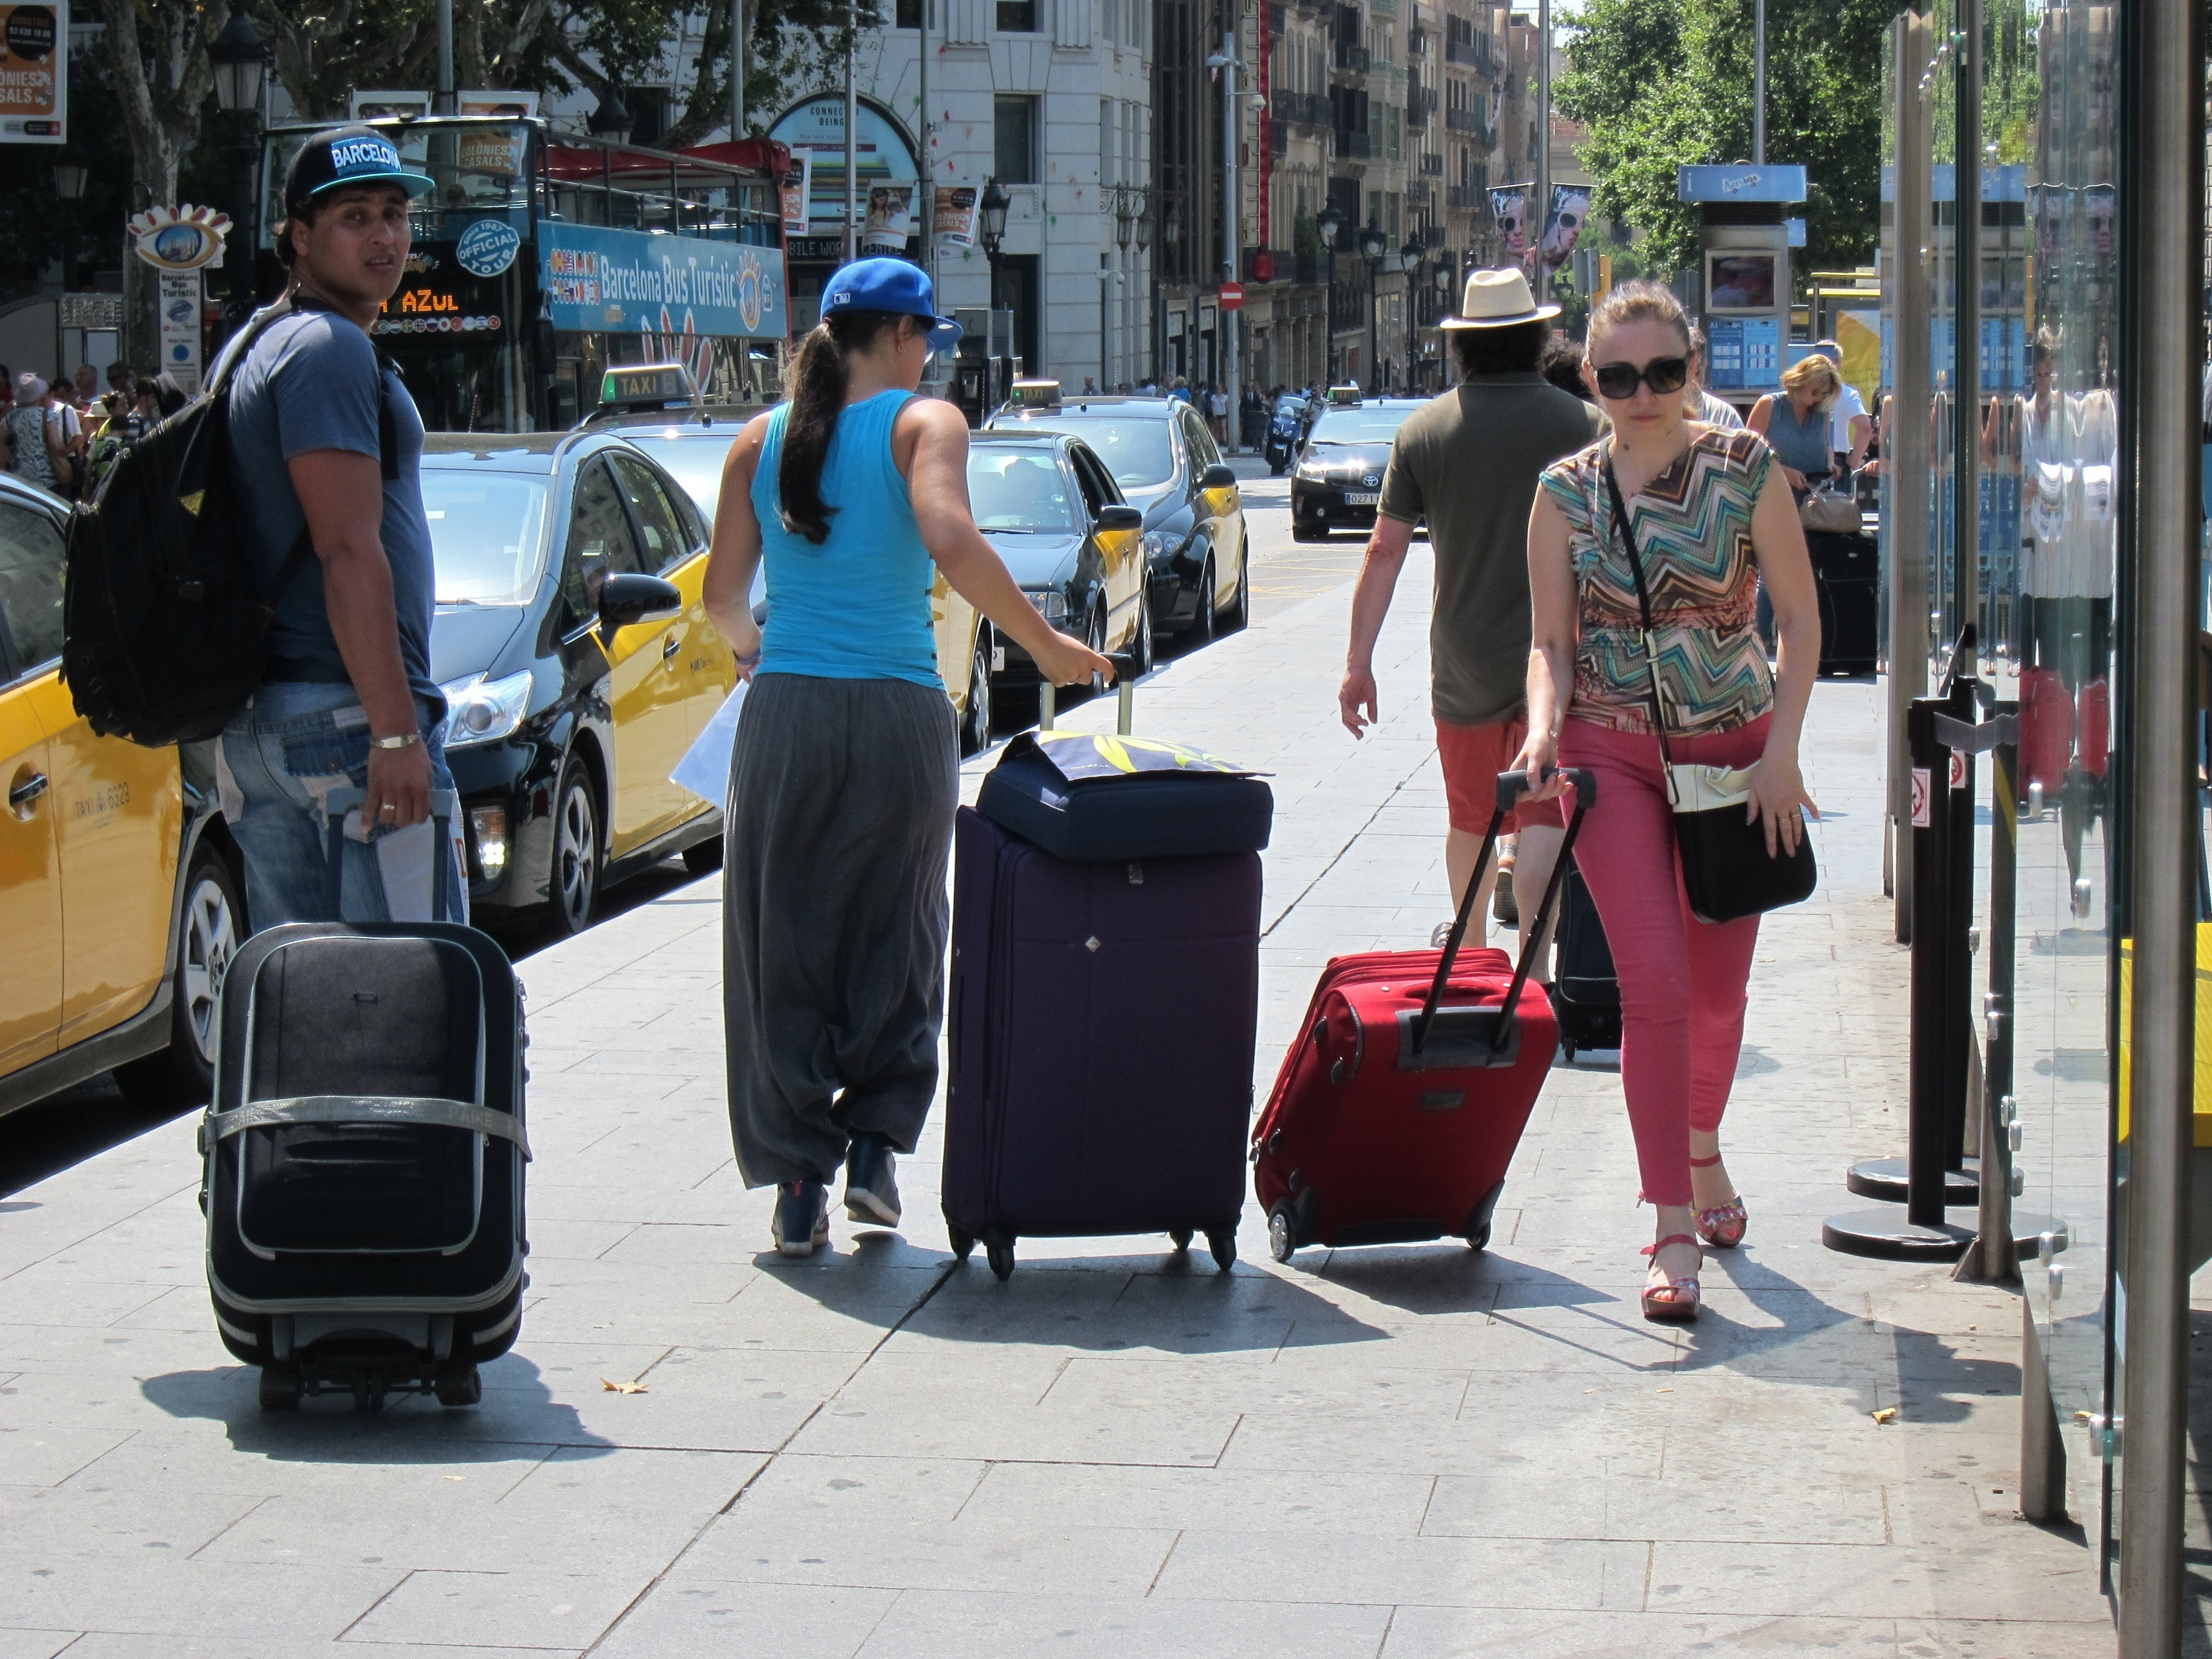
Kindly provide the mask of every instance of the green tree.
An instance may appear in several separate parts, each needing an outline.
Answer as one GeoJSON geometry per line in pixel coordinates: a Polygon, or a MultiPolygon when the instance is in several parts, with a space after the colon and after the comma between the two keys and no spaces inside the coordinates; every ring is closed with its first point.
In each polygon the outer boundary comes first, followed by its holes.
{"type": "MultiPolygon", "coordinates": [[[[1554,88],[1561,111],[1585,125],[1589,137],[1579,154],[1596,182],[1594,212],[1620,219],[1643,233],[1643,258],[1657,271],[1688,267],[1697,252],[1698,210],[1677,199],[1677,168],[1686,164],[1742,161],[1752,153],[1754,0],[1589,0],[1567,48],[1570,67],[1554,88]]],[[[1860,263],[1870,258],[1878,234],[1881,70],[1885,32],[1895,0],[1768,0],[1767,157],[1806,165],[1808,175],[1807,269],[1860,263]]]]}

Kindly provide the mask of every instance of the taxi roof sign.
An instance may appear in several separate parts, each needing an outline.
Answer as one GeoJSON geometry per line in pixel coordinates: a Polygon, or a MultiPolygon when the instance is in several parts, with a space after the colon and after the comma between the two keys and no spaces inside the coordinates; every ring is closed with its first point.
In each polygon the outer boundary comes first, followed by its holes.
{"type": "Polygon", "coordinates": [[[1357,405],[1362,401],[1360,389],[1355,385],[1342,385],[1330,387],[1328,392],[1328,401],[1332,404],[1342,406],[1357,405]]]}
{"type": "Polygon", "coordinates": [[[601,410],[664,408],[672,404],[695,404],[698,400],[697,390],[689,369],[678,362],[611,367],[603,376],[600,400],[601,410]]]}
{"type": "Polygon", "coordinates": [[[1010,406],[1019,409],[1034,408],[1058,408],[1061,402],[1061,385],[1057,379],[1026,379],[1018,378],[1012,383],[1008,401],[1010,406]]]}

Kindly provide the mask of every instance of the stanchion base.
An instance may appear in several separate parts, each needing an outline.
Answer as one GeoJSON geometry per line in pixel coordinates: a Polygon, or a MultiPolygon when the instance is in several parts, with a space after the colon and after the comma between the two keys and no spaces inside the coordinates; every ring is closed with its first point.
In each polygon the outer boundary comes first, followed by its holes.
{"type": "Polygon", "coordinates": [[[1860,1256],[1897,1261],[1948,1262],[1958,1261],[1976,1236],[1976,1228],[1947,1222],[1938,1226],[1920,1226],[1908,1221],[1901,1210],[1888,1207],[1856,1212],[1831,1217],[1822,1226],[1822,1243],[1830,1249],[1860,1256]]]}
{"type": "MultiPolygon", "coordinates": [[[[1847,1189],[1854,1194],[1885,1202],[1902,1204],[1908,1200],[1909,1159],[1902,1158],[1863,1160],[1849,1167],[1846,1180],[1847,1189]]],[[[1944,1201],[1947,1207],[1974,1207],[1979,1201],[1978,1159],[1970,1157],[1964,1158],[1962,1170],[1946,1173],[1944,1201]]]]}

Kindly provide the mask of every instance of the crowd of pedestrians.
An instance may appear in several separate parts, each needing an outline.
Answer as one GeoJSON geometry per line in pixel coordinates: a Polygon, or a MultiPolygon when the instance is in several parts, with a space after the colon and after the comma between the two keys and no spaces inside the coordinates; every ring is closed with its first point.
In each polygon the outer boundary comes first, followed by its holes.
{"type": "Polygon", "coordinates": [[[188,401],[180,386],[167,373],[158,375],[118,361],[106,369],[106,392],[100,392],[100,372],[88,363],[51,381],[29,370],[18,374],[0,364],[0,382],[9,388],[11,400],[0,421],[0,468],[70,500],[90,499],[118,449],[141,436],[188,401]]]}

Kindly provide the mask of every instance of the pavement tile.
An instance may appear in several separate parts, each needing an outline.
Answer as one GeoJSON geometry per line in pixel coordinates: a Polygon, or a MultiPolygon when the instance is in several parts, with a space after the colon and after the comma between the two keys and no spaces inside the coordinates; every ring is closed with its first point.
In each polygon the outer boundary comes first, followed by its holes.
{"type": "Polygon", "coordinates": [[[81,1632],[46,1631],[0,1629],[0,1659],[52,1659],[71,1644],[82,1639],[81,1632]]]}
{"type": "Polygon", "coordinates": [[[331,1641],[398,1583],[403,1574],[396,1569],[319,1564],[311,1568],[169,1559],[147,1551],[129,1562],[80,1558],[22,1573],[0,1574],[0,1628],[99,1630],[123,1634],[310,1644],[331,1641]]]}
{"type": "Polygon", "coordinates": [[[1410,1537],[1418,1530],[1434,1483],[1428,1476],[1394,1474],[1230,1469],[1174,1469],[1004,1462],[991,1464],[962,1513],[988,1518],[1035,1517],[1041,1525],[1054,1516],[1082,1513],[1107,1516],[1131,1526],[1206,1529],[1232,1524],[1240,1531],[1355,1532],[1367,1535],[1410,1537]]]}
{"type": "Polygon", "coordinates": [[[1381,1659],[1902,1659],[1897,1621],[1888,1619],[1766,1619],[1642,1613],[1502,1611],[1406,1607],[1397,1609],[1381,1659]]]}
{"type": "Polygon", "coordinates": [[[1142,1596],[1177,1540],[1173,1529],[969,1518],[951,1522],[859,1522],[842,1516],[808,1521],[775,1511],[751,1516],[743,1504],[713,1523],[669,1575],[669,1583],[720,1581],[884,1589],[926,1588],[1054,1595],[1142,1596]]]}
{"type": "Polygon", "coordinates": [[[1642,1604],[1648,1547],[1640,1543],[1607,1541],[1374,1537],[1346,1534],[1222,1531],[1184,1531],[1152,1592],[1156,1598],[1257,1601],[1636,1610],[1642,1604]]]}
{"type": "Polygon", "coordinates": [[[501,1571],[415,1571],[346,1630],[344,1653],[356,1640],[441,1648],[447,1650],[483,1646],[576,1651],[589,1646],[652,1581],[649,1571],[628,1576],[574,1575],[542,1570],[501,1571]]]}
{"type": "Polygon", "coordinates": [[[860,1650],[860,1659],[1026,1659],[1042,1652],[1093,1659],[1180,1659],[1200,1653],[1216,1659],[1370,1659],[1382,1639],[1390,1615],[1383,1607],[1292,1606],[1270,1607],[1237,1603],[912,1590],[903,1593],[860,1650]]]}
{"type": "Polygon", "coordinates": [[[674,1655],[804,1655],[805,1659],[851,1659],[900,1597],[900,1591],[735,1582],[714,1583],[688,1580],[658,1583],[592,1650],[592,1659],[666,1659],[674,1655]]]}

